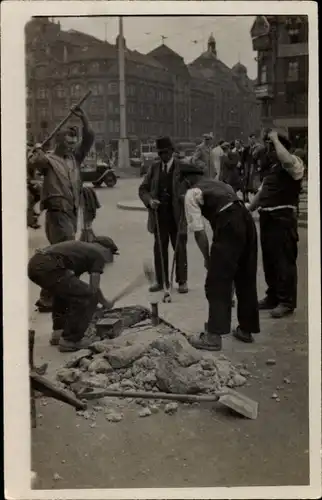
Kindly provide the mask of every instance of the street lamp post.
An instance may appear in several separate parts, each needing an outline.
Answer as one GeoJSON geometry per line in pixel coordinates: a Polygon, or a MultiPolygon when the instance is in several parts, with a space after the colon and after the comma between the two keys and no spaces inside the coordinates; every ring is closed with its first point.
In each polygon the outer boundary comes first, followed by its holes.
{"type": "Polygon", "coordinates": [[[129,156],[129,144],[127,136],[126,123],[126,104],[125,81],[125,49],[124,45],[123,24],[123,19],[120,15],[119,20],[119,26],[118,49],[119,73],[119,85],[120,107],[120,136],[118,144],[118,150],[119,168],[124,169],[128,169],[130,165],[129,156]]]}

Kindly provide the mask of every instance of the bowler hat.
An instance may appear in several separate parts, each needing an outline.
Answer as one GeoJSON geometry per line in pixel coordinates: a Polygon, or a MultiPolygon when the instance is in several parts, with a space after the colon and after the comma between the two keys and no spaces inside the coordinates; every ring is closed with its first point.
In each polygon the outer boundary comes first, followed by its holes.
{"type": "Polygon", "coordinates": [[[157,139],[156,140],[156,148],[158,151],[169,150],[174,150],[174,146],[170,138],[171,137],[161,137],[157,139]]]}

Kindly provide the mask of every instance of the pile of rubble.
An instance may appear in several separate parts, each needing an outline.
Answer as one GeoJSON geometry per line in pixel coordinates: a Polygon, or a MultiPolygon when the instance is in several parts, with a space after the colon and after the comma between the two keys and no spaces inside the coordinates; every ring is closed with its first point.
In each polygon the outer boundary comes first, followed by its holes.
{"type": "MultiPolygon", "coordinates": [[[[155,392],[155,400],[104,398],[98,401],[97,410],[107,405],[110,410],[122,408],[133,403],[141,405],[140,416],[148,416],[155,412],[161,407],[168,413],[173,413],[178,407],[177,403],[170,403],[166,404],[158,399],[158,392],[162,392],[182,394],[191,394],[214,393],[227,387],[232,388],[241,386],[246,383],[248,372],[244,369],[236,369],[225,356],[214,353],[198,351],[191,346],[183,334],[166,325],[152,326],[150,320],[144,320],[132,328],[124,329],[120,337],[113,339],[106,339],[94,342],[91,346],[70,356],[67,360],[64,367],[57,374],[57,379],[66,386],[72,388],[76,385],[97,388],[103,388],[115,391],[144,391],[155,392]]],[[[114,421],[120,420],[122,416],[116,414],[114,421]]],[[[89,413],[85,411],[84,416],[88,418],[89,413]]]]}

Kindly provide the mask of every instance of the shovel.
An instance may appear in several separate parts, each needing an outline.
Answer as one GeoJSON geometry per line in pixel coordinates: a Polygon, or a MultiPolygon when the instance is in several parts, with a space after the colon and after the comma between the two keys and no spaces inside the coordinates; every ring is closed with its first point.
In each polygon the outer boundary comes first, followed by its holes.
{"type": "Polygon", "coordinates": [[[258,403],[251,399],[231,389],[229,389],[210,395],[196,395],[180,394],[137,391],[114,391],[102,389],[84,388],[77,393],[78,399],[91,400],[99,399],[105,397],[131,398],[148,399],[154,400],[159,399],[183,402],[195,402],[199,403],[208,402],[218,402],[231,409],[237,413],[245,417],[253,420],[257,418],[258,412],[258,403]]]}

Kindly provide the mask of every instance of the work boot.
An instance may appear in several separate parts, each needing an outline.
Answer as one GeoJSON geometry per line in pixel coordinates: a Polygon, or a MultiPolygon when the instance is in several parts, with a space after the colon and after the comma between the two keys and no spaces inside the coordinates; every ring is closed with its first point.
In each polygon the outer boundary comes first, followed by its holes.
{"type": "Polygon", "coordinates": [[[87,349],[95,340],[87,338],[84,338],[79,341],[73,342],[75,341],[68,340],[61,337],[59,341],[59,351],[62,352],[75,352],[82,349],[87,349]]]}
{"type": "Polygon", "coordinates": [[[163,290],[163,286],[157,283],[153,285],[149,288],[149,292],[153,292],[152,293],[161,291],[163,290]]]}
{"type": "Polygon", "coordinates": [[[61,338],[63,331],[63,329],[59,329],[61,330],[55,330],[53,331],[49,342],[50,342],[50,345],[55,346],[59,345],[59,342],[61,338]]]}
{"type": "Polygon", "coordinates": [[[190,337],[189,342],[195,349],[213,351],[220,351],[222,348],[222,339],[220,335],[210,334],[207,332],[203,332],[191,338],[190,337]]]}
{"type": "Polygon", "coordinates": [[[188,293],[188,286],[186,282],[184,283],[180,283],[178,287],[178,292],[182,294],[184,294],[188,293]]]}
{"type": "Polygon", "coordinates": [[[241,329],[240,326],[236,326],[238,327],[234,330],[233,331],[233,336],[237,339],[245,343],[253,343],[254,341],[254,339],[251,333],[250,332],[246,332],[241,329]]]}
{"type": "Polygon", "coordinates": [[[272,310],[271,313],[270,312],[272,318],[281,318],[290,315],[294,312],[294,309],[288,306],[281,304],[280,304],[272,310]]]}
{"type": "Polygon", "coordinates": [[[258,308],[261,310],[271,310],[277,307],[277,302],[271,299],[269,299],[266,295],[266,297],[258,302],[258,308]]]}

